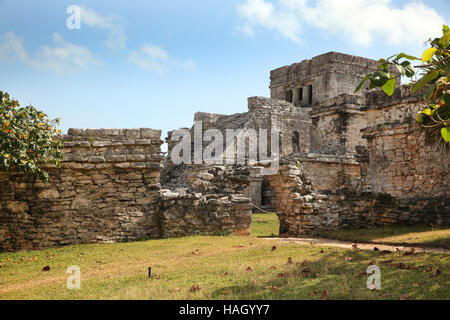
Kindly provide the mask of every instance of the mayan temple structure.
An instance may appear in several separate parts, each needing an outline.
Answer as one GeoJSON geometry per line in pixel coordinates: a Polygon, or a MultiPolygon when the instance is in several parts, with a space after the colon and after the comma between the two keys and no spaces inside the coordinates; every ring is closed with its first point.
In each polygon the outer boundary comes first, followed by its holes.
{"type": "Polygon", "coordinates": [[[172,130],[166,139],[169,153],[165,156],[161,153],[161,131],[149,129],[72,129],[63,137],[65,157],[61,168],[49,168],[52,184],[37,183],[20,174],[4,173],[0,174],[0,251],[42,248],[77,243],[107,242],[179,236],[200,233],[233,233],[246,236],[252,219],[252,208],[276,210],[280,223],[280,235],[286,237],[320,234],[330,230],[402,224],[448,225],[450,221],[450,153],[441,153],[423,144],[417,133],[416,114],[424,103],[422,94],[411,94],[409,86],[400,86],[390,98],[381,91],[364,88],[355,96],[354,90],[367,73],[377,69],[377,61],[335,52],[331,52],[301,62],[270,71],[270,98],[258,97],[248,98],[248,112],[231,115],[196,113],[193,120],[201,125],[201,130],[216,129],[225,134],[230,129],[257,134],[260,128],[280,132],[279,171],[270,175],[262,174],[261,164],[229,164],[224,160],[222,164],[173,164],[171,156],[180,133],[194,135],[194,127],[172,130]]]}

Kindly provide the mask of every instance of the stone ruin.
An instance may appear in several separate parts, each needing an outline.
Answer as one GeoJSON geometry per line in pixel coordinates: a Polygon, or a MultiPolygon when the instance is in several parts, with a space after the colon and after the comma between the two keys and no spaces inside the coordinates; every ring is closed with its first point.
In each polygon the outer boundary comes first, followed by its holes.
{"type": "Polygon", "coordinates": [[[280,130],[280,168],[276,174],[269,176],[261,175],[260,167],[247,164],[240,165],[176,164],[171,163],[171,153],[177,142],[172,139],[174,132],[193,133],[193,128],[184,128],[168,132],[168,155],[161,154],[161,131],[149,129],[71,129],[64,137],[64,160],[60,169],[48,165],[51,182],[44,184],[17,173],[0,173],[0,251],[43,248],[71,244],[138,240],[208,233],[231,233],[246,235],[251,222],[252,208],[276,211],[280,221],[280,236],[287,237],[320,234],[329,230],[366,227],[390,224],[415,224],[448,225],[450,209],[449,153],[440,153],[420,142],[414,118],[424,103],[420,93],[412,95],[407,85],[397,88],[393,96],[389,97],[379,90],[364,88],[356,96],[352,92],[367,72],[377,69],[377,61],[334,52],[330,52],[299,63],[273,70],[270,75],[271,98],[253,97],[248,99],[248,112],[231,115],[196,113],[193,121],[202,121],[202,131],[212,128],[222,131],[229,129],[256,130],[261,129],[280,130]]]}
{"type": "MultiPolygon", "coordinates": [[[[261,128],[280,131],[280,169],[276,175],[262,177],[257,167],[245,166],[226,166],[222,170],[228,172],[228,179],[222,179],[214,174],[214,166],[200,165],[175,165],[166,159],[162,183],[170,187],[177,184],[202,186],[230,193],[237,191],[250,198],[254,207],[276,211],[280,221],[280,235],[286,237],[320,234],[330,230],[379,226],[389,224],[412,224],[449,225],[450,204],[449,153],[441,153],[423,144],[417,133],[416,116],[424,104],[422,91],[412,95],[408,86],[399,86],[391,98],[380,90],[364,87],[358,94],[354,94],[355,89],[368,72],[377,70],[378,61],[334,52],[330,52],[301,62],[271,71],[270,80],[271,98],[255,97],[248,98],[248,112],[231,115],[210,114],[200,112],[195,114],[194,121],[202,121],[203,131],[212,128],[221,130],[225,136],[225,129],[257,130],[261,128]],[[203,179],[204,174],[211,173],[210,179],[203,179]]],[[[169,158],[176,141],[172,141],[173,130],[167,137],[169,158]]],[[[192,132],[193,128],[184,128],[179,130],[192,132]]]]}

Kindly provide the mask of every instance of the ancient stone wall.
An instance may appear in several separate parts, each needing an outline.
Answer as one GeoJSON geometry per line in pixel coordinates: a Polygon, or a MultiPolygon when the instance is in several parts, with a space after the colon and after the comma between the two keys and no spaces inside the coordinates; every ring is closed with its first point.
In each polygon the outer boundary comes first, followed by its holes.
{"type": "Polygon", "coordinates": [[[366,116],[365,112],[361,110],[365,100],[360,97],[343,94],[334,98],[325,100],[324,102],[314,107],[311,116],[312,120],[311,133],[311,153],[341,155],[356,155],[356,146],[366,146],[367,142],[362,137],[360,130],[367,126],[366,116]]]}
{"type": "Polygon", "coordinates": [[[160,192],[160,172],[162,156],[160,152],[160,131],[149,129],[102,129],[90,130],[70,129],[67,135],[62,137],[64,141],[64,157],[61,168],[47,166],[51,182],[45,183],[37,182],[21,174],[7,173],[0,173],[0,251],[7,251],[23,249],[37,249],[70,244],[124,241],[165,237],[174,235],[193,234],[198,230],[216,232],[228,232],[248,229],[251,219],[250,199],[243,198],[239,201],[221,200],[220,205],[214,207],[211,201],[195,199],[204,196],[187,193],[169,199],[160,192]],[[173,201],[177,203],[171,210],[171,218],[165,214],[173,201]],[[200,224],[192,223],[191,216],[199,217],[200,224]]]}
{"type": "MultiPolygon", "coordinates": [[[[270,75],[271,81],[270,87],[271,91],[271,98],[282,100],[289,100],[297,105],[306,105],[310,106],[315,105],[329,98],[332,98],[344,93],[351,94],[368,72],[376,70],[378,63],[373,60],[335,52],[331,52],[317,56],[311,59],[273,70],[270,75]],[[301,92],[297,91],[301,88],[301,92]]],[[[359,95],[363,95],[367,88],[363,88],[359,95]]]]}
{"type": "Polygon", "coordinates": [[[361,182],[360,165],[353,156],[343,155],[314,154],[310,153],[309,154],[301,155],[295,157],[299,164],[308,174],[316,190],[320,191],[341,190],[357,190],[361,182]]]}
{"type": "Polygon", "coordinates": [[[68,135],[64,136],[64,158],[60,169],[49,168],[50,183],[35,182],[21,174],[0,174],[0,250],[35,249],[77,243],[124,241],[148,238],[156,238],[160,236],[157,214],[159,193],[160,137],[161,132],[149,129],[133,130],[70,130],[68,135]]]}
{"type": "Polygon", "coordinates": [[[376,193],[387,194],[396,198],[407,199],[419,198],[424,199],[431,199],[441,197],[450,197],[450,154],[446,152],[438,152],[432,147],[426,145],[418,134],[418,129],[415,119],[418,112],[425,105],[420,94],[412,95],[407,87],[400,87],[394,97],[386,97],[376,91],[368,95],[368,103],[366,110],[368,117],[368,127],[363,130],[363,136],[368,142],[369,164],[367,171],[368,179],[370,183],[372,192],[376,193]]]}
{"type": "Polygon", "coordinates": [[[217,195],[210,195],[206,196],[199,193],[192,193],[181,190],[175,191],[165,190],[162,195],[161,218],[160,223],[163,237],[172,237],[190,235],[202,233],[214,234],[219,233],[228,234],[233,233],[239,235],[249,235],[248,229],[252,220],[251,215],[252,206],[248,198],[234,195],[230,197],[217,195]]]}
{"type": "Polygon", "coordinates": [[[279,173],[269,178],[277,197],[277,212],[280,222],[280,237],[296,237],[308,235],[320,235],[328,231],[340,229],[348,229],[367,228],[392,224],[433,225],[450,225],[450,198],[446,196],[405,198],[399,198],[386,194],[378,194],[370,192],[360,192],[352,190],[336,190],[320,192],[314,188],[313,181],[301,164],[294,157],[289,159],[282,159],[279,173]]]}

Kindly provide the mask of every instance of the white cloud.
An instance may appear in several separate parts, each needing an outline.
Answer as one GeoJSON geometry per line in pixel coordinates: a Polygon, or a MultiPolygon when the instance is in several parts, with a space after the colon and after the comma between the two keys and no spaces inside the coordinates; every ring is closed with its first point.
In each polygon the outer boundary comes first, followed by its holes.
{"type": "Polygon", "coordinates": [[[247,0],[237,7],[239,16],[244,19],[244,23],[236,28],[251,36],[258,27],[269,29],[290,40],[300,43],[303,25],[317,28],[330,35],[336,35],[358,45],[369,46],[378,37],[392,44],[413,44],[422,43],[429,38],[440,34],[442,26],[446,20],[433,9],[421,3],[415,2],[406,3],[402,8],[394,6],[392,0],[317,0],[314,5],[307,0],[277,0],[275,5],[267,0],[247,0]]]}
{"type": "Polygon", "coordinates": [[[254,27],[259,26],[272,30],[293,41],[298,42],[299,38],[298,36],[301,30],[301,24],[299,19],[289,10],[284,6],[280,6],[280,8],[275,8],[273,4],[265,1],[266,0],[247,0],[246,2],[238,6],[238,13],[242,18],[246,19],[246,24],[237,27],[246,34],[252,36],[254,35],[254,27]]]}
{"type": "Polygon", "coordinates": [[[80,7],[81,11],[80,15],[81,17],[81,29],[85,25],[89,26],[89,27],[102,29],[108,33],[108,38],[106,44],[109,48],[124,49],[127,38],[123,27],[124,23],[123,19],[118,15],[112,15],[102,16],[93,10],[84,7],[80,7]]]}
{"type": "Polygon", "coordinates": [[[132,63],[136,65],[142,69],[149,72],[156,72],[160,73],[172,70],[172,69],[180,67],[188,71],[196,71],[196,65],[192,59],[188,59],[184,61],[180,61],[171,57],[166,50],[159,46],[154,44],[146,44],[138,50],[131,52],[128,58],[128,62],[132,63]]]}
{"type": "Polygon", "coordinates": [[[47,70],[57,74],[72,74],[82,70],[87,70],[93,65],[98,64],[98,61],[94,58],[89,49],[66,41],[57,33],[52,34],[56,46],[42,46],[34,57],[29,55],[26,50],[21,39],[11,32],[0,37],[0,60],[9,61],[19,61],[30,66],[35,69],[40,70],[47,70]]]}

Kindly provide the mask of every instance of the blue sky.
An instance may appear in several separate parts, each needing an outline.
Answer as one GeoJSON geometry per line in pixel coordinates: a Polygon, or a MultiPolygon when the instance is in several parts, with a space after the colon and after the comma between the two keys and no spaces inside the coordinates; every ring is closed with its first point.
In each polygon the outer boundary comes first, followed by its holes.
{"type": "Polygon", "coordinates": [[[229,114],[246,111],[248,96],[269,96],[269,70],[331,51],[337,51],[376,59],[403,51],[420,55],[424,48],[422,42],[430,36],[439,35],[442,23],[449,21],[450,5],[449,1],[331,0],[233,0],[145,1],[141,0],[121,1],[116,0],[62,1],[0,0],[0,90],[7,91],[23,104],[31,104],[42,109],[52,117],[62,117],[61,128],[132,128],[147,127],[168,130],[192,125],[193,114],[198,111],[229,114]],[[81,7],[81,29],[67,29],[66,21],[70,15],[66,11],[70,4],[81,7]]]}

